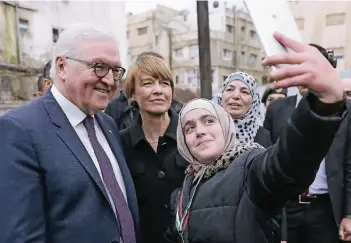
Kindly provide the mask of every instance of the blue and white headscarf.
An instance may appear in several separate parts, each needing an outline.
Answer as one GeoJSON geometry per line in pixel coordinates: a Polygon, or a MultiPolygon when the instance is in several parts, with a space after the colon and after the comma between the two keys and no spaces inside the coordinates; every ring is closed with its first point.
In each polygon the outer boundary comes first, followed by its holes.
{"type": "MultiPolygon", "coordinates": [[[[228,76],[224,82],[222,88],[221,95],[225,89],[232,81],[237,80],[241,81],[246,84],[250,91],[252,98],[252,103],[249,109],[245,115],[241,118],[237,119],[233,119],[235,124],[237,133],[236,134],[236,138],[242,143],[254,142],[257,132],[260,126],[261,117],[260,110],[260,99],[257,90],[256,85],[257,87],[256,80],[252,76],[246,73],[242,72],[236,72],[228,76]]],[[[214,102],[221,104],[221,97],[217,96],[212,99],[213,103],[214,102]]]]}

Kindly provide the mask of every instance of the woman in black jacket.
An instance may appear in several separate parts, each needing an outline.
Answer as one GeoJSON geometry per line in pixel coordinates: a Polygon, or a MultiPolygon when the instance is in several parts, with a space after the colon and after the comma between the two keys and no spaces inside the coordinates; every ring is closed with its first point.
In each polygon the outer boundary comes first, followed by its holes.
{"type": "Polygon", "coordinates": [[[176,217],[175,224],[166,235],[168,242],[204,243],[268,243],[275,242],[274,227],[272,218],[280,211],[286,201],[304,191],[312,182],[321,161],[327,153],[341,122],[346,114],[345,97],[341,88],[338,75],[321,55],[308,47],[278,35],[275,37],[288,47],[301,53],[288,54],[269,58],[265,62],[272,65],[288,63],[296,65],[284,67],[270,74],[272,78],[278,82],[274,88],[280,88],[295,85],[305,85],[311,92],[307,97],[303,98],[293,114],[285,132],[273,146],[265,150],[257,143],[241,143],[236,140],[234,122],[228,113],[221,107],[205,99],[197,99],[186,104],[180,112],[177,133],[178,151],[189,163],[182,189],[173,194],[172,203],[176,217]]]}
{"type": "Polygon", "coordinates": [[[257,93],[256,80],[250,75],[243,72],[235,72],[226,78],[223,84],[221,96],[217,101],[231,116],[234,120],[237,132],[236,135],[237,140],[243,143],[256,142],[266,148],[272,145],[269,132],[260,125],[262,124],[260,110],[260,98],[258,92],[257,93]]]}
{"type": "Polygon", "coordinates": [[[170,108],[173,97],[174,90],[174,86],[171,73],[169,69],[160,58],[154,56],[142,55],[129,70],[125,85],[125,90],[127,97],[138,105],[139,114],[130,126],[120,132],[124,155],[133,179],[136,191],[138,201],[142,239],[143,243],[160,243],[164,242],[164,234],[168,226],[173,219],[170,209],[170,196],[173,191],[181,186],[185,175],[186,162],[179,154],[177,150],[176,132],[178,121],[178,114],[175,110],[170,108]]]}

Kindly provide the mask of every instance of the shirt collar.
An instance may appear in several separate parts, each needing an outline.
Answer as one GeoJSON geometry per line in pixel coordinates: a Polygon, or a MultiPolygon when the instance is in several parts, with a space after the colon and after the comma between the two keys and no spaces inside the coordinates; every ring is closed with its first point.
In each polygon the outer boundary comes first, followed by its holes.
{"type": "MultiPolygon", "coordinates": [[[[139,142],[144,141],[145,141],[145,137],[144,133],[142,129],[142,120],[140,114],[139,116],[133,123],[129,129],[130,129],[131,135],[131,139],[133,146],[136,146],[139,142]]],[[[178,118],[178,114],[171,107],[168,112],[168,113],[170,117],[170,122],[164,134],[164,137],[168,137],[175,141],[176,143],[177,139],[176,132],[177,132],[178,118]]]]}
{"type": "Polygon", "coordinates": [[[75,127],[79,124],[85,119],[87,115],[80,109],[61,94],[59,90],[53,85],[51,89],[51,91],[54,97],[65,114],[69,121],[72,126],[75,127]]]}

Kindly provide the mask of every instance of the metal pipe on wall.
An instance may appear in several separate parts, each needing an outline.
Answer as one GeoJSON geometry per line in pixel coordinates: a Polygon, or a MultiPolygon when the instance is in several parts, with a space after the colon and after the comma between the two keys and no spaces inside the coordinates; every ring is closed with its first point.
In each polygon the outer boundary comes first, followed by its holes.
{"type": "Polygon", "coordinates": [[[16,31],[17,47],[17,54],[18,64],[22,64],[22,50],[20,40],[21,40],[20,35],[21,37],[20,28],[20,24],[18,11],[19,7],[18,8],[18,3],[16,3],[15,8],[16,27],[16,31]]]}

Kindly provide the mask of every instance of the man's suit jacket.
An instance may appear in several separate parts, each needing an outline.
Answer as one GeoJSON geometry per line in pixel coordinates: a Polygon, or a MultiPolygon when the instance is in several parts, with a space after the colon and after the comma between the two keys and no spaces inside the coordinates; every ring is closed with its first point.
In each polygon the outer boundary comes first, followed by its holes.
{"type": "MultiPolygon", "coordinates": [[[[120,234],[115,216],[109,202],[108,197],[101,178],[91,158],[65,115],[49,90],[43,97],[19,108],[11,111],[0,117],[0,228],[0,243],[44,243],[102,243],[119,242],[120,234]]],[[[118,130],[113,119],[100,111],[95,116],[119,164],[125,184],[129,207],[132,213],[138,238],[139,238],[139,223],[137,203],[133,182],[122,153],[118,130]]]]}
{"type": "MultiPolygon", "coordinates": [[[[339,225],[343,217],[351,214],[351,118],[349,114],[347,119],[344,119],[325,158],[326,172],[327,178],[328,190],[331,200],[335,221],[339,225]]],[[[292,96],[274,101],[268,107],[264,124],[265,129],[270,130],[272,142],[276,142],[283,130],[286,128],[292,113],[294,111],[296,104],[296,96],[292,96]]],[[[348,112],[351,112],[351,101],[347,101],[346,105],[347,105],[348,112]]]]}
{"type": "Polygon", "coordinates": [[[285,98],[274,100],[267,108],[264,122],[263,127],[270,132],[270,136],[273,144],[274,144],[282,133],[282,129],[284,129],[287,125],[287,123],[291,116],[296,106],[296,104],[297,96],[290,96],[285,98]]]}

